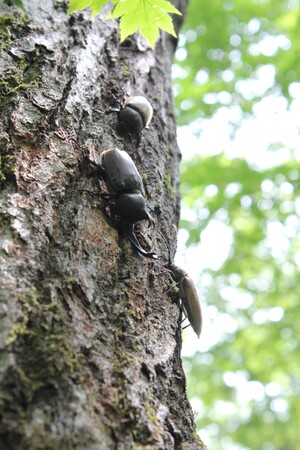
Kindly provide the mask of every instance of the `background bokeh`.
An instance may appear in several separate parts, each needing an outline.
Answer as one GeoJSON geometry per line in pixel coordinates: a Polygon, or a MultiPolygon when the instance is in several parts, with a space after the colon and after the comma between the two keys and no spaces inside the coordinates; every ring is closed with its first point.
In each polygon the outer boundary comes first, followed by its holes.
{"type": "Polygon", "coordinates": [[[191,275],[202,298],[204,326],[200,341],[190,328],[184,331],[183,358],[188,381],[188,394],[194,410],[199,434],[211,450],[300,450],[300,335],[299,331],[300,315],[299,301],[300,293],[300,201],[299,197],[300,123],[300,0],[235,0],[191,0],[173,66],[173,84],[179,125],[178,140],[183,156],[181,176],[182,211],[176,262],[191,275]]]}

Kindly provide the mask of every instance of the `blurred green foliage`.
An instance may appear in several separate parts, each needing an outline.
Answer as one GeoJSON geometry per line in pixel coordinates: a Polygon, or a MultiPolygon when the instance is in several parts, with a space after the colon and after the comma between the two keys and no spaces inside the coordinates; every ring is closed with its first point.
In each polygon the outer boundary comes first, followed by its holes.
{"type": "Polygon", "coordinates": [[[299,37],[300,23],[300,2],[296,0],[246,0],[242,1],[224,0],[191,0],[175,61],[174,74],[175,95],[180,124],[197,123],[196,133],[199,138],[199,147],[192,158],[183,161],[181,174],[182,212],[181,227],[188,231],[187,246],[201,246],[203,232],[214,221],[220,221],[231,230],[233,236],[227,260],[218,269],[206,268],[198,277],[206,289],[204,314],[218,338],[213,340],[208,349],[198,351],[191,357],[185,359],[189,397],[193,403],[196,398],[199,412],[196,420],[202,439],[206,439],[210,450],[299,450],[300,396],[300,312],[299,303],[300,281],[300,219],[299,148],[292,148],[283,142],[270,142],[257,165],[241,151],[241,155],[234,157],[225,148],[210,155],[200,144],[203,121],[213,120],[220,109],[238,107],[242,113],[230,132],[232,141],[244,121],[255,115],[256,108],[266,97],[286,98],[286,111],[290,111],[295,98],[290,87],[300,80],[299,37]],[[274,79],[265,90],[251,90],[250,81],[257,79],[257,71],[266,65],[274,66],[274,79]],[[283,148],[288,156],[279,161],[276,157],[276,151],[283,148]]]}
{"type": "Polygon", "coordinates": [[[255,79],[257,70],[261,65],[273,63],[276,67],[276,83],[270,90],[282,89],[285,96],[289,97],[289,84],[294,81],[299,81],[300,65],[299,53],[300,49],[299,31],[300,27],[300,10],[298,0],[247,0],[243,1],[233,0],[190,0],[187,17],[177,52],[176,64],[179,76],[174,79],[177,106],[180,107],[179,124],[188,123],[200,114],[204,117],[211,114],[218,108],[229,101],[227,97],[218,94],[226,92],[230,94],[230,104],[236,104],[241,105],[244,111],[251,111],[252,104],[258,96],[246,98],[238,91],[238,82],[247,79],[255,79]],[[207,103],[205,100],[205,94],[215,93],[207,103]],[[275,38],[271,43],[270,36],[275,38]],[[263,44],[259,49],[258,43],[263,44]]]}

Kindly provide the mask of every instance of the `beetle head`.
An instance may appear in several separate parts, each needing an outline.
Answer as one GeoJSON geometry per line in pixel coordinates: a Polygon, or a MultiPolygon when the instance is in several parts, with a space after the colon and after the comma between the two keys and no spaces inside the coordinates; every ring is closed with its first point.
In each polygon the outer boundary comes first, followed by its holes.
{"type": "Polygon", "coordinates": [[[119,126],[120,130],[125,132],[128,131],[138,134],[141,130],[149,125],[151,121],[153,114],[153,109],[149,101],[143,96],[132,96],[127,98],[122,109],[120,111],[118,115],[119,122],[119,126]]]}
{"type": "Polygon", "coordinates": [[[121,220],[133,224],[139,221],[144,219],[148,220],[149,226],[154,224],[154,220],[150,214],[147,208],[144,197],[141,193],[125,193],[117,196],[115,201],[116,209],[117,214],[120,216],[121,220]]]}

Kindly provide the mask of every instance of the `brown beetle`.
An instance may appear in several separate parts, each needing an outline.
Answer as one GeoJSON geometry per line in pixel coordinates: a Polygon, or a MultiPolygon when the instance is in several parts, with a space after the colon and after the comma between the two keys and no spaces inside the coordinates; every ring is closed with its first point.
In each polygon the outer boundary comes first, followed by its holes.
{"type": "Polygon", "coordinates": [[[179,289],[179,295],[182,302],[183,309],[194,331],[199,338],[201,333],[202,327],[202,313],[200,301],[196,290],[195,285],[192,279],[184,270],[173,264],[169,264],[168,267],[175,282],[178,283],[179,289]]]}

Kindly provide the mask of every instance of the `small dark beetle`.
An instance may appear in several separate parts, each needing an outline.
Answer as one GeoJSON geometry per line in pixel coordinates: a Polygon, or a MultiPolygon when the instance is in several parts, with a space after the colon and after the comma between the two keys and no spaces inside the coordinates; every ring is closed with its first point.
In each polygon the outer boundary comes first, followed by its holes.
{"type": "Polygon", "coordinates": [[[138,134],[146,127],[150,124],[153,114],[153,109],[149,101],[143,96],[131,96],[129,97],[125,97],[123,102],[119,108],[110,108],[108,112],[117,112],[118,116],[119,126],[120,131],[125,132],[130,132],[138,134]]]}
{"type": "Polygon", "coordinates": [[[134,226],[138,221],[147,219],[149,226],[154,225],[154,220],[150,214],[146,205],[144,197],[144,186],[140,175],[133,161],[127,152],[116,149],[104,151],[101,156],[100,165],[100,170],[110,189],[110,194],[103,194],[102,196],[108,198],[112,218],[117,225],[127,236],[138,251],[145,256],[155,258],[159,258],[155,253],[145,251],[141,246],[135,234],[134,226]]]}
{"type": "Polygon", "coordinates": [[[173,264],[169,264],[168,268],[171,272],[173,279],[177,284],[178,282],[180,299],[181,299],[184,311],[194,331],[199,338],[201,333],[202,325],[202,312],[200,303],[198,295],[193,281],[184,270],[173,264]]]}

